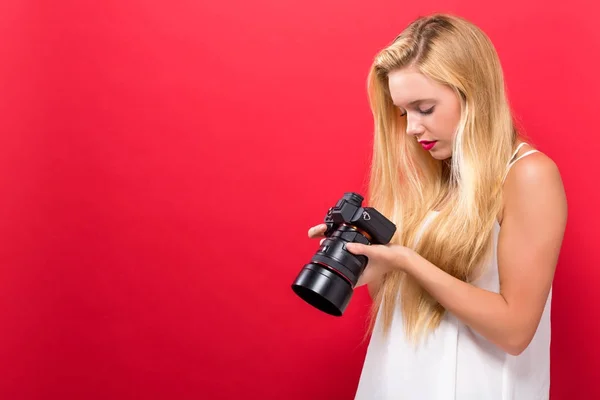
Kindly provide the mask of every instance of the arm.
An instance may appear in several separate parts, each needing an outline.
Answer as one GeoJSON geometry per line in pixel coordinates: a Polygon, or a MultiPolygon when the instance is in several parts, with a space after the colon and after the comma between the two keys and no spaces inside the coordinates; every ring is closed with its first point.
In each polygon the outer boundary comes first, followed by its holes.
{"type": "Polygon", "coordinates": [[[539,153],[520,160],[514,165],[505,185],[505,204],[498,246],[498,260],[500,280],[500,293],[493,293],[457,279],[443,271],[410,249],[398,246],[352,246],[352,252],[357,252],[401,268],[411,275],[444,307],[473,329],[508,353],[518,355],[528,346],[538,326],[552,282],[566,223],[567,208],[563,185],[556,165],[548,158],[539,153]]]}
{"type": "Polygon", "coordinates": [[[381,268],[372,268],[372,266],[368,266],[360,276],[355,287],[356,288],[362,286],[366,284],[371,299],[375,299],[375,297],[380,288],[382,282],[381,282],[384,272],[381,268]]]}

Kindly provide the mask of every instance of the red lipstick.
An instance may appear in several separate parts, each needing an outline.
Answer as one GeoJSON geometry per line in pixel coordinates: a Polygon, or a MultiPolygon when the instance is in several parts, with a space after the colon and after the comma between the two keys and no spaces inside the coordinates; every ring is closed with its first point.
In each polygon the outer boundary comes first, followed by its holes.
{"type": "Polygon", "coordinates": [[[435,145],[438,142],[436,141],[420,141],[419,143],[421,144],[424,149],[428,151],[432,149],[435,145]]]}

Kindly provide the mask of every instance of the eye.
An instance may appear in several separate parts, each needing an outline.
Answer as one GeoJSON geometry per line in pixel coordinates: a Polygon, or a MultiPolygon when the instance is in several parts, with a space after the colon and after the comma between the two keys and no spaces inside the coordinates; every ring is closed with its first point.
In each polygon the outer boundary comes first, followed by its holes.
{"type": "Polygon", "coordinates": [[[420,114],[424,115],[428,115],[433,113],[434,109],[435,106],[433,106],[426,110],[422,110],[420,109],[418,110],[420,114]]]}

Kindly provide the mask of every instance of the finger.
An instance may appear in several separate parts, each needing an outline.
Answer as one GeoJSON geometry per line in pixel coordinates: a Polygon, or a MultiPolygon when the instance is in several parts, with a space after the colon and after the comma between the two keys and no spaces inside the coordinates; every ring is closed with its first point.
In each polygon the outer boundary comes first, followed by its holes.
{"type": "Polygon", "coordinates": [[[372,246],[365,245],[360,243],[351,242],[346,244],[346,249],[350,252],[356,255],[362,255],[369,256],[372,252],[372,246]]]}
{"type": "Polygon", "coordinates": [[[327,228],[328,227],[324,224],[321,224],[314,226],[309,229],[308,234],[309,237],[312,238],[323,235],[327,228]]]}
{"type": "Polygon", "coordinates": [[[324,238],[320,240],[320,245],[324,244],[323,243],[326,239],[327,238],[324,238]]]}

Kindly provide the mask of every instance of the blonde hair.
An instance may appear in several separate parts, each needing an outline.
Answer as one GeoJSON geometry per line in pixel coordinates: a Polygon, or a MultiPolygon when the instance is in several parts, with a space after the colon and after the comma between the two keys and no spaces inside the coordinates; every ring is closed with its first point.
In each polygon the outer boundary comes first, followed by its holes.
{"type": "MultiPolygon", "coordinates": [[[[497,53],[488,37],[473,24],[459,17],[443,14],[436,14],[413,21],[391,44],[376,55],[368,76],[368,95],[374,119],[374,141],[368,198],[370,204],[397,224],[397,232],[391,242],[411,248],[441,269],[463,281],[473,280],[479,267],[490,254],[493,227],[502,206],[502,177],[518,135],[505,91],[503,74],[497,53]],[[391,100],[387,76],[390,71],[411,66],[432,80],[454,89],[461,105],[461,118],[457,127],[452,156],[449,160],[439,161],[421,148],[415,139],[406,135],[406,120],[391,100]],[[436,207],[440,207],[438,216],[422,231],[424,218],[436,207]]],[[[407,335],[416,340],[439,325],[445,309],[407,274],[394,270],[386,275],[374,299],[370,327],[380,310],[385,334],[389,331],[394,310],[399,299],[407,335]]]]}

